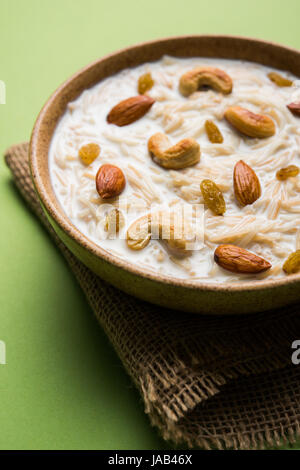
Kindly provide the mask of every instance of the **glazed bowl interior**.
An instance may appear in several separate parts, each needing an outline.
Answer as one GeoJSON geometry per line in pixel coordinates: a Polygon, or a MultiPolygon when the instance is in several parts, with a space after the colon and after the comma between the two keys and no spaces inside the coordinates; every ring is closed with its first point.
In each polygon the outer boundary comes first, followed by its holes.
{"type": "Polygon", "coordinates": [[[33,181],[38,195],[47,215],[56,226],[58,233],[67,233],[76,255],[76,246],[80,245],[93,255],[123,270],[131,272],[143,278],[149,278],[164,284],[171,284],[194,289],[225,291],[271,289],[288,283],[297,285],[299,290],[300,274],[273,280],[247,281],[240,283],[208,283],[174,278],[149,271],[129,263],[108,252],[85,237],[70,221],[57,201],[51,184],[48,165],[48,155],[50,143],[57,124],[64,113],[69,102],[74,100],[84,91],[104,79],[119,72],[124,68],[135,67],[145,62],[158,61],[164,54],[179,57],[200,57],[221,58],[245,60],[259,63],[279,69],[287,70],[300,78],[300,52],[275,44],[247,38],[220,36],[193,36],[189,37],[178,37],[159,40],[130,47],[100,59],[78,72],[56,90],[47,102],[40,113],[33,130],[30,146],[30,164],[33,181]]]}

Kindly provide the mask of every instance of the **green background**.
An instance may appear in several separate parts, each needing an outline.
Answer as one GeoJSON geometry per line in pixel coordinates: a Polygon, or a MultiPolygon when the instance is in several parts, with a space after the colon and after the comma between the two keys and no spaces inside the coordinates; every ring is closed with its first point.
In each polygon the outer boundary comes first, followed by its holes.
{"type": "MultiPolygon", "coordinates": [[[[0,340],[6,341],[7,365],[0,365],[0,448],[19,449],[163,449],[168,447],[150,426],[138,394],[102,331],[98,328],[84,297],[62,258],[34,217],[28,212],[10,181],[9,173],[1,158],[0,171],[0,300],[0,340]]],[[[107,53],[137,42],[170,35],[201,33],[219,33],[243,35],[276,41],[300,49],[299,21],[300,13],[300,0],[145,0],[0,0],[0,79],[5,81],[7,89],[7,104],[0,106],[0,154],[11,144],[28,140],[35,119],[42,105],[57,86],[79,68],[107,53]]]]}

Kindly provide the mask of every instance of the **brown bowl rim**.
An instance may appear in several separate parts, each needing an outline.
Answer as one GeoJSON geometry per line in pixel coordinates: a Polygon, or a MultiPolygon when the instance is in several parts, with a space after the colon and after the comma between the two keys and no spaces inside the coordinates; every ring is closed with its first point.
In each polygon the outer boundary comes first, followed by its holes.
{"type": "MultiPolygon", "coordinates": [[[[82,247],[91,253],[116,267],[129,272],[140,277],[164,284],[195,290],[218,291],[230,292],[237,291],[253,291],[274,288],[289,284],[298,284],[300,281],[300,273],[277,279],[263,280],[255,280],[236,282],[226,282],[224,283],[187,280],[148,271],[144,268],[139,268],[132,263],[115,256],[102,248],[87,237],[78,229],[72,223],[64,212],[60,213],[52,202],[43,183],[43,180],[38,169],[37,155],[39,140],[42,136],[41,126],[57,96],[69,85],[99,63],[121,53],[125,53],[137,47],[150,46],[154,46],[158,43],[166,42],[174,40],[184,40],[201,38],[214,39],[231,39],[254,42],[266,45],[271,47],[280,48],[295,53],[299,54],[300,50],[274,42],[248,37],[232,35],[206,35],[189,35],[171,36],[139,43],[120,49],[112,53],[106,55],[90,63],[76,72],[59,86],[51,95],[42,108],[35,122],[31,136],[29,150],[29,160],[31,175],[35,189],[42,204],[54,220],[60,227],[66,233],[82,247]]],[[[59,203],[55,197],[58,207],[59,203]]]]}

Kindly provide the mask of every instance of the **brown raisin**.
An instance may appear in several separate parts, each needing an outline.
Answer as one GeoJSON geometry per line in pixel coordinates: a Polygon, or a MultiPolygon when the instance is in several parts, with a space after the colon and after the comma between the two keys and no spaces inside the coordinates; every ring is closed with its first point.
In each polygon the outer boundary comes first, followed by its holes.
{"type": "Polygon", "coordinates": [[[138,92],[139,94],[143,94],[150,90],[153,86],[154,85],[154,81],[152,77],[151,73],[148,72],[139,77],[138,84],[138,92]]]}
{"type": "Polygon", "coordinates": [[[212,121],[211,120],[207,120],[205,123],[205,129],[208,137],[211,143],[223,143],[223,137],[219,129],[216,124],[212,121]]]}
{"type": "Polygon", "coordinates": [[[300,250],[298,250],[294,252],[288,257],[283,266],[283,271],[289,274],[298,273],[296,272],[300,271],[300,250]]]}
{"type": "Polygon", "coordinates": [[[204,201],[208,208],[217,215],[223,215],[226,210],[226,204],[222,193],[216,184],[212,180],[206,179],[201,182],[200,187],[204,201]]]}
{"type": "Polygon", "coordinates": [[[89,165],[99,156],[100,152],[100,148],[98,144],[93,143],[89,143],[89,144],[82,146],[79,150],[79,156],[81,160],[84,164],[88,166],[89,165]]]}
{"type": "Polygon", "coordinates": [[[293,81],[290,80],[286,78],[275,72],[270,72],[268,75],[269,79],[278,86],[281,87],[289,87],[293,85],[293,81]]]}
{"type": "Polygon", "coordinates": [[[300,170],[299,169],[298,167],[294,165],[290,165],[290,166],[281,169],[277,171],[276,176],[278,180],[283,181],[291,177],[294,177],[298,175],[300,170]]]}

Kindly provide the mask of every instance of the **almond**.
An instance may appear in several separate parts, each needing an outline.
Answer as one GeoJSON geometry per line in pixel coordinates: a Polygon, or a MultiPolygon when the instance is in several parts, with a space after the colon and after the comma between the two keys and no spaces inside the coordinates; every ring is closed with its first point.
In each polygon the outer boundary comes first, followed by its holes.
{"type": "Polygon", "coordinates": [[[227,109],[224,115],[228,122],[233,126],[240,132],[244,134],[249,137],[256,138],[264,138],[272,136],[275,134],[275,125],[273,121],[269,116],[257,114],[250,111],[244,108],[237,106],[232,106],[227,109]]]}
{"type": "Polygon", "coordinates": [[[287,106],[290,111],[295,115],[300,117],[300,102],[293,102],[287,105],[287,106]]]}
{"type": "Polygon", "coordinates": [[[244,162],[241,160],[235,164],[233,180],[234,180],[234,189],[236,198],[241,205],[244,206],[252,204],[260,197],[261,193],[261,188],[259,180],[256,174],[253,169],[244,162]]]}
{"type": "Polygon", "coordinates": [[[121,169],[115,166],[108,164],[103,164],[99,169],[96,176],[96,187],[97,191],[101,198],[106,199],[112,198],[117,196],[121,194],[125,187],[126,182],[125,177],[121,169]]]}
{"type": "Polygon", "coordinates": [[[223,268],[229,271],[236,273],[258,273],[263,272],[271,268],[272,266],[269,262],[258,256],[244,249],[234,245],[224,244],[217,247],[214,254],[214,259],[217,264],[223,268]]]}
{"type": "Polygon", "coordinates": [[[217,91],[226,95],[231,93],[233,84],[231,77],[226,74],[223,70],[207,66],[205,67],[197,67],[187,72],[181,76],[179,84],[179,90],[182,95],[187,97],[188,96],[200,89],[204,86],[208,86],[217,91]]]}
{"type": "Polygon", "coordinates": [[[136,121],[142,117],[146,114],[153,104],[155,100],[147,95],[138,95],[122,101],[112,108],[107,117],[107,122],[116,125],[120,127],[128,125],[136,121]]]}

